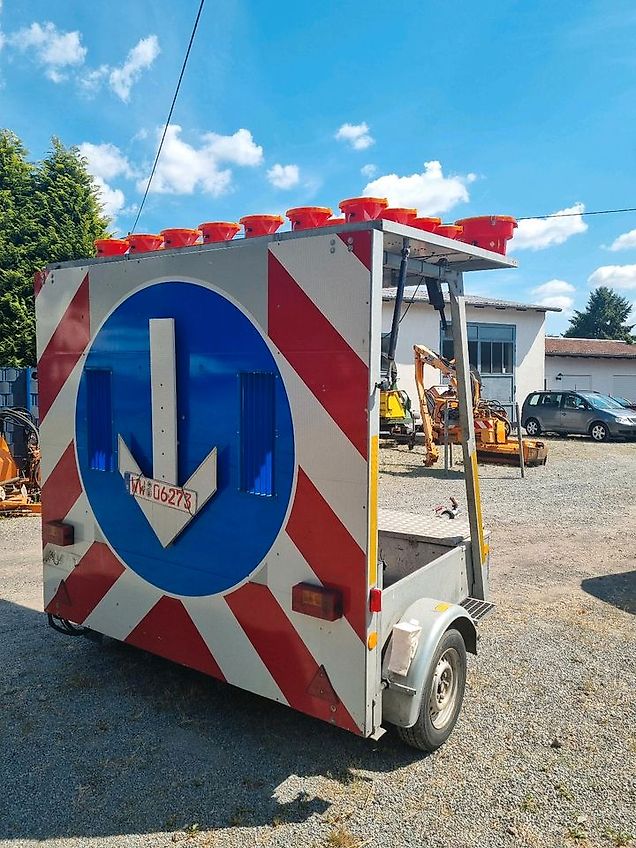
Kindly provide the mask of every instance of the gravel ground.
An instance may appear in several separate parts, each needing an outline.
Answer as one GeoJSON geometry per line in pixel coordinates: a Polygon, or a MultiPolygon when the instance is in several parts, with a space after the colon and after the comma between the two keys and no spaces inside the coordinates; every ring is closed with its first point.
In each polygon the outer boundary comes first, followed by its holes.
{"type": "MultiPolygon", "coordinates": [[[[530,470],[524,482],[511,467],[483,468],[482,485],[486,524],[492,529],[492,585],[499,612],[484,622],[480,656],[471,662],[465,705],[457,729],[445,747],[429,758],[403,747],[391,732],[377,743],[361,740],[281,707],[137,651],[60,636],[47,629],[41,612],[38,519],[0,521],[0,846],[118,846],[294,846],[309,848],[523,846],[623,846],[636,834],[635,618],[636,608],[636,445],[551,440],[548,466],[530,470]]],[[[430,509],[453,494],[464,502],[460,466],[449,481],[439,469],[423,469],[420,448],[383,450],[382,505],[412,511],[430,509]]]]}

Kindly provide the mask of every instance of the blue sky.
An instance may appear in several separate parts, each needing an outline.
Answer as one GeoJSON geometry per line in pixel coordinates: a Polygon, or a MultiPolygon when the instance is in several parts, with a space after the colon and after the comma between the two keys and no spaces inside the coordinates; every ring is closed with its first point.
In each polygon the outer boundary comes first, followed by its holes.
{"type": "MultiPolygon", "coordinates": [[[[473,214],[537,215],[559,211],[636,206],[636,52],[636,4],[631,0],[585,0],[561,5],[548,0],[466,0],[460,4],[387,2],[264,3],[207,1],[162,158],[138,230],[152,232],[170,226],[195,226],[205,220],[233,220],[252,212],[281,212],[301,203],[336,206],[340,199],[366,192],[387,194],[393,204],[412,205],[450,221],[473,214]]],[[[118,230],[126,232],[132,224],[171,97],[199,0],[155,0],[151,3],[0,0],[0,125],[16,131],[36,159],[44,154],[53,135],[84,150],[118,230]]],[[[593,284],[609,284],[636,302],[636,213],[583,218],[575,217],[522,224],[508,251],[520,261],[519,271],[470,275],[469,288],[475,293],[582,308],[593,284]]],[[[567,326],[567,316],[550,316],[548,330],[559,333],[567,326]]]]}

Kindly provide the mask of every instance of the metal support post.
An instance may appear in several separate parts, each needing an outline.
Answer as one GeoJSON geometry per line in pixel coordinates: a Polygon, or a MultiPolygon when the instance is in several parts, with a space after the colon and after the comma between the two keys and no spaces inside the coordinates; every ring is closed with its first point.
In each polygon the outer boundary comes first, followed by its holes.
{"type": "Polygon", "coordinates": [[[445,473],[448,474],[449,468],[449,450],[448,427],[448,402],[445,402],[444,407],[444,415],[443,419],[444,427],[444,457],[445,473]]]}
{"type": "Polygon", "coordinates": [[[488,598],[487,576],[484,568],[488,553],[488,547],[485,541],[482,518],[482,510],[479,483],[473,409],[472,387],[469,361],[468,342],[465,301],[462,275],[458,275],[456,280],[449,279],[450,302],[455,364],[457,377],[457,391],[460,419],[467,504],[471,536],[471,547],[473,571],[471,592],[472,596],[484,600],[488,598]]]}
{"type": "Polygon", "coordinates": [[[515,402],[515,411],[519,447],[521,477],[525,478],[525,460],[524,456],[522,435],[520,413],[519,404],[515,402]]]}

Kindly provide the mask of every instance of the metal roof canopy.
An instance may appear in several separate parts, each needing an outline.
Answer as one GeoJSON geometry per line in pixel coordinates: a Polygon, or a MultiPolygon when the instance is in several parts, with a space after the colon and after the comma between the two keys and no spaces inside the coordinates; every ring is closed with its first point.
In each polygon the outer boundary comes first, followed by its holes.
{"type": "Polygon", "coordinates": [[[241,245],[264,240],[275,242],[291,239],[310,238],[321,235],[354,233],[359,231],[378,230],[384,234],[384,267],[399,268],[404,238],[408,238],[410,243],[409,273],[446,278],[446,274],[440,275],[440,269],[456,272],[490,270],[502,268],[516,268],[518,264],[515,260],[497,253],[450,239],[413,227],[386,220],[379,219],[370,221],[296,231],[285,231],[266,236],[234,239],[229,241],[137,254],[129,254],[111,257],[89,258],[47,265],[47,270],[84,266],[107,262],[150,260],[171,253],[191,253],[201,251],[225,249],[240,249],[241,245]]]}

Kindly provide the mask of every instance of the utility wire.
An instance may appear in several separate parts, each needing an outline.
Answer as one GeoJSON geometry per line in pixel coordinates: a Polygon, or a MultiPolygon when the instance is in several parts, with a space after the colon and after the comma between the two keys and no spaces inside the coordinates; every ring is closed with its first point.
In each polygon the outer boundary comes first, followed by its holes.
{"type": "Polygon", "coordinates": [[[613,214],[632,212],[636,212],[636,207],[624,208],[578,212],[558,213],[535,216],[524,216],[515,218],[517,221],[546,219],[568,217],[572,217],[613,214]]]}
{"type": "Polygon", "coordinates": [[[151,183],[153,179],[168,129],[179,92],[186,68],[193,43],[204,6],[205,0],[200,0],[200,3],[191,34],[171,104],[150,174],[134,223],[130,232],[134,233],[146,201],[151,183]]]}

